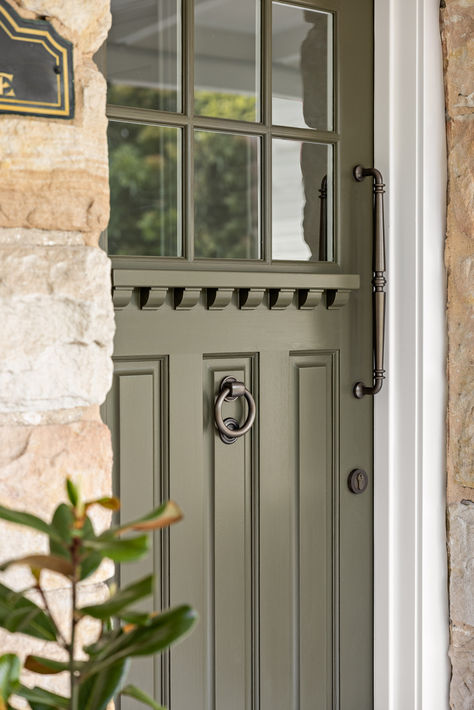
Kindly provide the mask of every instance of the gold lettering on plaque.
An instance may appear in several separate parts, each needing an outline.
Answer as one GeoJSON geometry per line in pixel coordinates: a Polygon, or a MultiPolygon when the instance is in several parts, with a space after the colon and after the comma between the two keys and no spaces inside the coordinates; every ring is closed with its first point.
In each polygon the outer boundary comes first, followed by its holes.
{"type": "Polygon", "coordinates": [[[0,96],[15,96],[15,92],[12,85],[13,77],[15,75],[0,72],[0,96]]]}

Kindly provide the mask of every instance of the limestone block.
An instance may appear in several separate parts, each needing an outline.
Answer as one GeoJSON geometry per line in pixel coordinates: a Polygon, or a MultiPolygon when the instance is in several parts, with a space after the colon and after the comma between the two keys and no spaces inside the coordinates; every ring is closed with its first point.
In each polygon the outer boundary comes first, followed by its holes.
{"type": "Polygon", "coordinates": [[[450,706],[452,710],[471,710],[474,705],[474,642],[473,629],[457,629],[455,628],[452,633],[452,644],[449,653],[453,669],[450,693],[450,706]]]}
{"type": "MultiPolygon", "coordinates": [[[[79,483],[87,500],[111,494],[111,479],[112,453],[109,429],[100,421],[92,420],[59,425],[31,427],[21,426],[0,427],[0,504],[17,509],[26,510],[46,519],[50,519],[56,506],[66,498],[64,485],[67,475],[79,483]]],[[[8,523],[0,523],[0,557],[2,561],[27,554],[47,552],[47,539],[41,533],[8,523]]],[[[32,581],[28,569],[24,567],[13,567],[3,578],[8,584],[16,588],[26,588],[32,581]]],[[[109,526],[111,517],[109,512],[97,506],[91,509],[91,517],[97,533],[109,526]]],[[[107,579],[113,575],[113,565],[107,561],[91,580],[95,581],[107,579]]],[[[47,573],[44,580],[45,586],[49,588],[64,586],[64,579],[60,576],[47,573]]]]}
{"type": "Polygon", "coordinates": [[[44,230],[32,228],[0,228],[0,245],[34,246],[55,246],[59,245],[80,246],[84,244],[84,234],[80,232],[52,230],[44,230]]]}
{"type": "Polygon", "coordinates": [[[48,19],[62,35],[74,43],[79,50],[86,53],[94,53],[104,42],[111,24],[110,5],[110,0],[81,0],[77,2],[73,0],[16,0],[22,15],[30,17],[36,15],[48,19]]]}
{"type": "Polygon", "coordinates": [[[113,311],[110,294],[110,262],[101,250],[90,247],[0,247],[0,307],[2,314],[2,337],[0,341],[0,412],[43,411],[86,406],[103,402],[111,383],[112,369],[111,357],[114,328],[113,311]]]}
{"type": "MultiPolygon", "coordinates": [[[[0,428],[0,503],[13,508],[28,510],[48,520],[57,504],[65,498],[64,487],[65,477],[69,476],[81,484],[86,500],[110,494],[112,455],[109,430],[99,421],[97,411],[94,419],[67,425],[34,427],[14,426],[0,428]]],[[[30,553],[48,551],[46,538],[39,533],[14,525],[2,523],[0,527],[0,560],[4,560],[30,553]]],[[[27,567],[12,567],[9,572],[2,576],[2,581],[17,589],[25,588],[33,582],[27,567]]],[[[99,532],[109,526],[111,514],[99,507],[91,508],[91,515],[95,528],[99,532]]],[[[114,565],[106,560],[99,569],[88,581],[92,582],[111,578],[114,572],[114,565]]],[[[43,583],[46,588],[56,588],[64,586],[65,581],[61,576],[49,574],[43,575],[43,583]]]]}
{"type": "Polygon", "coordinates": [[[472,208],[474,201],[474,161],[472,157],[472,146],[474,142],[474,104],[472,90],[472,72],[468,68],[474,66],[474,3],[469,0],[447,0],[441,13],[443,47],[444,51],[448,157],[448,188],[446,252],[448,307],[448,373],[449,387],[448,410],[448,475],[450,482],[474,488],[474,384],[472,374],[474,370],[474,214],[472,208]]]}
{"type": "Polygon", "coordinates": [[[464,626],[474,627],[474,503],[467,501],[451,504],[448,509],[448,542],[450,569],[449,593],[450,599],[450,616],[453,624],[459,627],[464,626]]]}
{"type": "Polygon", "coordinates": [[[76,119],[69,121],[39,119],[30,117],[5,115],[0,117],[0,227],[25,227],[45,230],[78,231],[94,235],[95,241],[107,225],[109,216],[108,158],[106,137],[107,121],[105,114],[106,90],[105,80],[91,59],[85,59],[75,67],[76,119]]]}
{"type": "Polygon", "coordinates": [[[468,111],[474,106],[474,98],[472,82],[472,72],[466,70],[474,65],[474,7],[471,0],[447,0],[442,15],[443,39],[445,59],[446,94],[448,113],[451,115],[468,111]]]}
{"type": "Polygon", "coordinates": [[[93,405],[89,407],[78,407],[70,409],[64,409],[41,412],[16,412],[0,413],[0,427],[9,426],[21,426],[63,424],[75,422],[83,420],[95,420],[100,419],[100,409],[98,405],[93,405]]]}

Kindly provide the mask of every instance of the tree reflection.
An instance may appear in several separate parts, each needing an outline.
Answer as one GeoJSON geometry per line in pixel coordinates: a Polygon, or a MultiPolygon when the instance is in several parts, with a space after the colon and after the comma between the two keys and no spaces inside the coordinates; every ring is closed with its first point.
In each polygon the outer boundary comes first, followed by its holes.
{"type": "MultiPolygon", "coordinates": [[[[108,233],[109,253],[119,255],[181,256],[181,236],[180,232],[181,154],[179,128],[115,122],[109,125],[109,144],[111,215],[108,233]]],[[[197,131],[195,138],[194,161],[195,229],[195,253],[197,257],[244,258],[259,258],[259,144],[257,138],[225,133],[197,131]]],[[[255,110],[255,99],[251,97],[202,91],[196,97],[195,114],[211,115],[218,102],[221,116],[252,120],[255,110]]],[[[150,109],[175,107],[175,92],[145,90],[140,87],[113,85],[109,89],[109,102],[118,105],[133,105],[150,109]]]]}

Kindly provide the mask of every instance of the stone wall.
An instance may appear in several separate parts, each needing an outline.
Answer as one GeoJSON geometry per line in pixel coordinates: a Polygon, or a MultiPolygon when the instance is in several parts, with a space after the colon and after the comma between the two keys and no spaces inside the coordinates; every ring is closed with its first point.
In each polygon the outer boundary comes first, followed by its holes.
{"type": "Polygon", "coordinates": [[[441,26],[444,52],[448,165],[448,199],[446,249],[445,253],[448,284],[447,324],[448,332],[447,502],[450,615],[450,655],[452,666],[450,702],[452,710],[472,710],[474,706],[474,376],[474,209],[474,0],[442,0],[441,5],[441,26]]]}
{"type": "MultiPolygon", "coordinates": [[[[99,235],[108,223],[109,207],[105,103],[106,85],[92,58],[106,37],[110,24],[109,0],[8,0],[23,17],[48,19],[60,34],[74,43],[76,115],[72,121],[0,115],[0,503],[48,516],[63,497],[65,476],[81,480],[87,498],[110,493],[112,455],[109,431],[100,419],[99,408],[110,386],[112,371],[111,359],[114,324],[110,292],[110,266],[106,255],[98,246],[99,235]]],[[[41,535],[4,523],[0,530],[0,559],[4,559],[24,553],[44,550],[45,541],[41,535]]],[[[50,597],[60,619],[67,615],[67,594],[60,577],[51,575],[46,579],[50,597]]],[[[0,652],[17,650],[37,653],[45,650],[25,637],[22,642],[5,634],[0,637],[0,652]]],[[[103,582],[111,573],[110,566],[102,568],[82,591],[83,598],[98,598],[106,592],[103,582]]],[[[9,582],[17,586],[28,585],[28,573],[21,567],[9,576],[9,582]]],[[[99,528],[108,525],[108,514],[97,513],[95,521],[99,528]]],[[[93,627],[84,628],[85,635],[93,633],[93,627]]]]}

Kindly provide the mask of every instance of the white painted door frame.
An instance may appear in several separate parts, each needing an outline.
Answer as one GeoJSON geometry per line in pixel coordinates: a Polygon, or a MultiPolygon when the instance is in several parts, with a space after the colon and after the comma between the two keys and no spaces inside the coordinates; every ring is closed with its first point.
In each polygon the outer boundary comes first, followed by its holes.
{"type": "Polygon", "coordinates": [[[442,61],[439,28],[439,0],[375,0],[375,165],[382,170],[387,184],[388,302],[387,380],[375,403],[375,710],[447,710],[450,670],[448,662],[448,619],[445,526],[445,330],[444,321],[445,303],[443,255],[445,224],[445,136],[442,61]]]}

